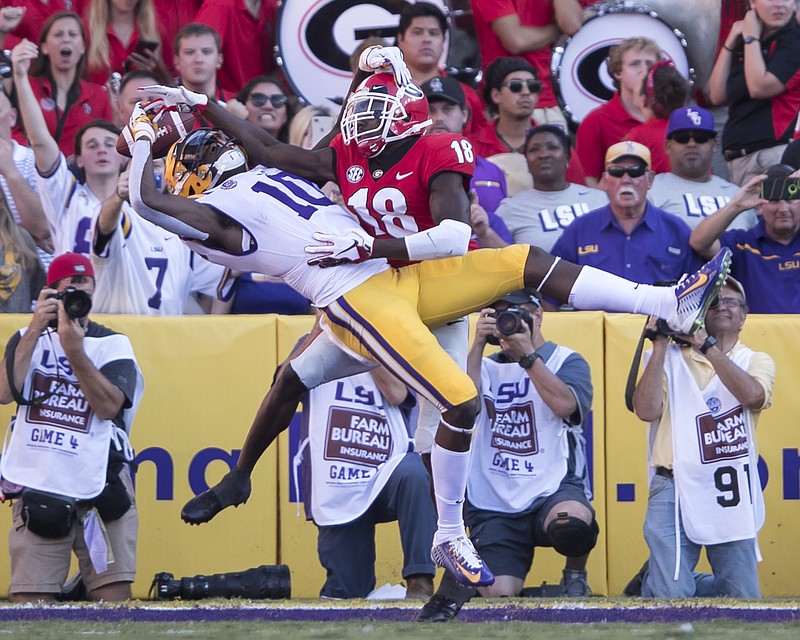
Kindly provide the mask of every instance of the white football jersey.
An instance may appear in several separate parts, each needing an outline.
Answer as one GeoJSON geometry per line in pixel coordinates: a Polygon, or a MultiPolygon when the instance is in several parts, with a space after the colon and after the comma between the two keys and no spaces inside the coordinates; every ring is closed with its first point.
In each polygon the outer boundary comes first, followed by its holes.
{"type": "MultiPolygon", "coordinates": [[[[93,301],[95,312],[102,313],[147,315],[179,315],[184,313],[188,296],[194,291],[214,296],[226,270],[219,265],[212,264],[193,253],[175,234],[165,230],[142,218],[125,202],[117,228],[100,254],[95,253],[93,240],[91,256],[97,283],[93,301]]],[[[93,224],[94,233],[97,233],[97,219],[93,224]]]]}
{"type": "Polygon", "coordinates": [[[371,277],[389,268],[385,259],[373,259],[357,264],[349,264],[323,269],[306,263],[317,254],[307,254],[304,247],[321,243],[312,237],[314,232],[341,234],[359,225],[357,220],[342,208],[334,204],[315,186],[309,182],[276,169],[260,166],[235,176],[196,201],[212,207],[241,225],[244,231],[243,251],[236,255],[207,247],[195,241],[184,240],[190,247],[213,262],[242,271],[250,271],[280,278],[318,307],[324,307],[371,277]]]}
{"type": "Polygon", "coordinates": [[[37,175],[44,212],[47,218],[54,247],[54,256],[66,252],[73,252],[89,255],[93,221],[99,213],[101,203],[85,184],[79,183],[68,167],[66,159],[63,154],[59,154],[59,159],[52,173],[45,175],[37,175]]]}

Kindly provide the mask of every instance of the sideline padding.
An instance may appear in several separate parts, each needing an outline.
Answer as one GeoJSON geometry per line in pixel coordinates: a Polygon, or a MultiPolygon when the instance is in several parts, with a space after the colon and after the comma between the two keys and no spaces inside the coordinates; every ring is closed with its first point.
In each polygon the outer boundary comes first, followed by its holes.
{"type": "MultiPolygon", "coordinates": [[[[155,318],[98,315],[95,320],[129,335],[145,376],[145,395],[130,438],[141,462],[136,485],[140,512],[139,563],[134,596],[145,598],[155,572],[167,571],[179,577],[241,570],[263,564],[287,563],[291,567],[293,597],[316,597],[324,577],[316,553],[316,529],[296,514],[296,504],[288,502],[290,470],[285,436],[267,452],[255,471],[252,496],[245,506],[224,511],[213,522],[192,528],[179,519],[180,508],[191,495],[217,482],[233,462],[277,365],[311,323],[311,317],[252,316],[155,318]]],[[[590,363],[595,390],[593,447],[595,502],[602,533],[589,561],[589,582],[595,594],[618,594],[648,555],[641,532],[647,496],[645,426],[624,408],[624,385],[633,349],[644,322],[644,317],[581,312],[545,315],[544,336],[579,351],[590,363]]],[[[764,597],[797,596],[796,532],[800,523],[800,448],[794,426],[800,411],[800,394],[795,390],[800,348],[800,324],[795,316],[750,316],[742,337],[751,348],[768,351],[778,363],[774,405],[760,420],[758,438],[767,482],[765,491],[767,520],[759,538],[765,560],[758,569],[764,597]]],[[[400,582],[400,545],[395,523],[378,526],[378,585],[400,582]]],[[[559,583],[564,559],[552,550],[539,550],[526,586],[559,583]]],[[[0,345],[29,320],[29,315],[0,315],[0,345]]],[[[6,595],[9,578],[7,542],[0,544],[0,595],[6,595]]],[[[0,508],[0,531],[4,537],[10,525],[10,508],[0,508]]],[[[0,424],[4,430],[13,411],[11,406],[0,407],[0,424]]]]}

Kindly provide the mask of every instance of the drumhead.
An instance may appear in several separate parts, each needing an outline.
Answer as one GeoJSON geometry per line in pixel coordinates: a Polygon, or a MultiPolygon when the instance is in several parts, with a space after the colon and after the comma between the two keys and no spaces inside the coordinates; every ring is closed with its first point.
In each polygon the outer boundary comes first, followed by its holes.
{"type": "Polygon", "coordinates": [[[568,120],[574,125],[578,125],[591,110],[603,104],[613,96],[615,90],[613,80],[608,72],[606,61],[610,49],[625,39],[641,36],[650,38],[656,42],[682,75],[688,79],[693,79],[693,71],[688,58],[686,39],[680,31],[671,27],[654,12],[646,8],[615,5],[607,8],[600,7],[598,15],[589,19],[575,35],[570,37],[562,36],[554,48],[551,60],[551,72],[554,87],[559,104],[568,120]]]}
{"type": "MultiPolygon", "coordinates": [[[[401,9],[409,3],[404,0],[315,0],[303,2],[296,0],[281,0],[277,20],[275,55],[284,75],[295,93],[307,103],[326,107],[334,113],[338,113],[341,99],[346,93],[351,81],[350,56],[362,41],[372,35],[380,36],[390,45],[394,44],[401,9]]],[[[448,17],[448,11],[444,0],[425,0],[439,7],[448,17]]],[[[442,67],[447,57],[449,41],[446,36],[442,67]]]]}

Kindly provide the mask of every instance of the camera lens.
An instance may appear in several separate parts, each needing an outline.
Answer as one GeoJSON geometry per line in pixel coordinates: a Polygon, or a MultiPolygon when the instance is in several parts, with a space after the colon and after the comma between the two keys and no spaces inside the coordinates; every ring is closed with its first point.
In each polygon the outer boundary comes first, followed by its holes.
{"type": "Polygon", "coordinates": [[[70,317],[80,319],[86,317],[92,308],[92,302],[90,297],[86,292],[68,286],[59,296],[63,301],[65,311],[70,317]]]}
{"type": "Polygon", "coordinates": [[[518,318],[511,311],[503,311],[505,312],[498,313],[496,319],[496,325],[498,332],[504,335],[511,335],[517,332],[518,318]]]}

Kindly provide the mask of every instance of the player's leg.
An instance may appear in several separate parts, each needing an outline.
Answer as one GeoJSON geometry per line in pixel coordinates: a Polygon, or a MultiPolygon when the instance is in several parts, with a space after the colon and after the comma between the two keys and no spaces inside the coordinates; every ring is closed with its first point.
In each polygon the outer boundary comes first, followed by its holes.
{"type": "Polygon", "coordinates": [[[189,500],[182,509],[181,518],[189,524],[201,524],[210,520],[224,508],[241,504],[248,500],[251,490],[250,476],[258,460],[281,432],[287,429],[303,396],[308,390],[328,381],[362,372],[375,365],[363,359],[347,353],[334,343],[327,333],[317,333],[294,358],[280,367],[252,422],[234,469],[227,473],[218,484],[189,500]]]}
{"type": "MultiPolygon", "coordinates": [[[[430,458],[441,415],[439,409],[422,396],[418,400],[418,411],[415,432],[414,430],[415,447],[422,457],[423,462],[431,476],[431,496],[434,498],[430,458]]],[[[448,354],[462,369],[466,371],[466,361],[469,343],[469,324],[466,316],[434,328],[432,332],[441,346],[448,354]]]]}
{"type": "Polygon", "coordinates": [[[378,361],[419,394],[424,396],[442,410],[442,419],[431,456],[438,515],[438,530],[432,554],[434,561],[450,570],[459,579],[477,584],[489,584],[493,580],[467,538],[461,513],[469,461],[469,446],[476,413],[477,393],[471,380],[445,352],[421,320],[417,309],[420,286],[418,269],[412,268],[379,275],[343,296],[323,311],[336,335],[348,348],[378,361]]]}
{"type": "Polygon", "coordinates": [[[592,267],[582,267],[559,259],[535,246],[512,245],[501,249],[486,249],[470,252],[464,256],[450,259],[426,261],[414,266],[419,272],[420,288],[420,316],[428,326],[436,326],[487,305],[513,290],[525,287],[538,290],[562,302],[568,302],[578,309],[638,313],[665,319],[672,328],[681,333],[692,333],[702,326],[706,312],[729,273],[731,251],[725,248],[697,272],[685,278],[676,287],[659,287],[636,283],[592,267]]]}
{"type": "Polygon", "coordinates": [[[581,267],[557,258],[537,247],[532,246],[525,267],[525,286],[539,290],[545,294],[582,310],[602,310],[643,314],[665,319],[673,329],[681,333],[693,333],[703,324],[706,312],[726,278],[730,268],[731,251],[725,248],[697,272],[687,277],[677,287],[658,287],[636,283],[595,268],[587,266],[581,267]]]}

